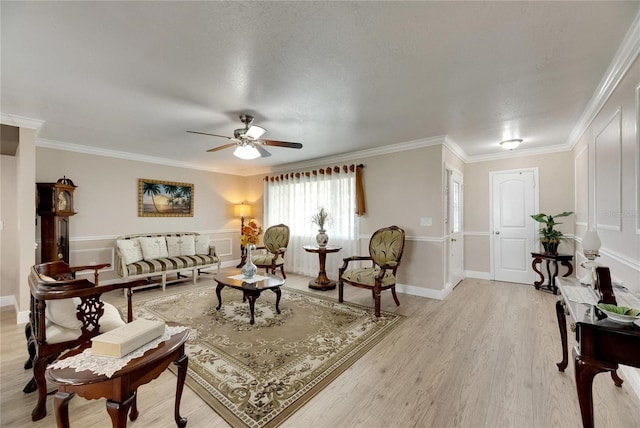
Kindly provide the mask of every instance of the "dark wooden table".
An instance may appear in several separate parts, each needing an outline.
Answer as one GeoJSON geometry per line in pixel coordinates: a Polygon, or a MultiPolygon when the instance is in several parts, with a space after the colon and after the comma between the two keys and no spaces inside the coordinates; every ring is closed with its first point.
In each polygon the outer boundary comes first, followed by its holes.
{"type": "Polygon", "coordinates": [[[557,288],[555,281],[558,274],[558,261],[564,266],[567,267],[567,271],[562,277],[569,277],[573,272],[572,262],[574,256],[561,254],[539,253],[535,253],[535,252],[530,254],[533,258],[532,265],[532,269],[539,275],[540,279],[534,282],[535,289],[540,289],[544,282],[545,277],[538,268],[542,261],[546,261],[546,267],[548,278],[548,283],[543,287],[557,295],[557,288]],[[551,263],[554,267],[554,271],[551,274],[551,263]]]}
{"type": "Polygon", "coordinates": [[[640,367],[640,328],[634,324],[623,324],[614,322],[606,318],[600,319],[594,305],[573,302],[567,298],[567,287],[576,286],[591,290],[589,286],[580,284],[579,280],[561,279],[558,283],[561,295],[556,304],[556,311],[562,344],[563,358],[557,365],[560,371],[564,371],[568,364],[568,355],[566,315],[570,315],[578,346],[574,348],[573,353],[575,368],[575,379],[578,398],[584,428],[592,428],[594,424],[594,418],[592,388],[594,378],[598,373],[609,372],[616,386],[621,387],[623,382],[617,374],[617,369],[620,364],[636,367],[640,367]]]}
{"type": "MultiPolygon", "coordinates": [[[[188,366],[188,358],[184,352],[184,346],[189,334],[189,330],[185,330],[170,337],[167,341],[160,343],[158,347],[149,350],[141,357],[132,360],[124,367],[109,377],[84,370],[77,373],[74,368],[54,369],[47,369],[47,378],[59,386],[54,398],[54,409],[58,428],[69,428],[68,402],[76,394],[87,399],[107,398],[106,406],[114,428],[125,428],[127,423],[127,415],[131,409],[129,417],[133,422],[138,416],[136,400],[138,387],[158,377],[172,362],[178,366],[178,370],[174,414],[176,425],[181,428],[186,427],[187,419],[180,416],[179,408],[188,366]]],[[[65,355],[62,359],[81,353],[90,343],[83,348],[72,351],[65,355]]]]}
{"type": "Polygon", "coordinates": [[[265,274],[266,278],[255,282],[247,282],[240,279],[230,278],[242,274],[241,269],[223,269],[216,275],[215,279],[218,284],[216,291],[217,298],[219,303],[215,310],[220,310],[222,303],[221,291],[226,286],[241,290],[243,293],[243,298],[249,301],[250,313],[250,324],[254,324],[254,319],[255,301],[260,296],[261,292],[267,289],[273,291],[276,295],[276,312],[280,314],[279,304],[281,296],[280,286],[284,285],[285,280],[278,276],[270,274],[265,274]]]}
{"type": "Polygon", "coordinates": [[[303,245],[304,250],[310,253],[317,253],[319,256],[319,272],[317,278],[309,282],[309,288],[320,290],[328,290],[336,288],[336,282],[331,280],[327,277],[325,268],[326,264],[326,255],[329,253],[335,253],[341,250],[342,247],[332,246],[321,247],[314,245],[303,245]]]}

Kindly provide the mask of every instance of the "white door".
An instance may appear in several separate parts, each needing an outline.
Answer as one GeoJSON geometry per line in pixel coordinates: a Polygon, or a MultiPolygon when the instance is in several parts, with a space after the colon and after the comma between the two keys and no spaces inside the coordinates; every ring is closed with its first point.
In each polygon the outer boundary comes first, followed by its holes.
{"type": "Polygon", "coordinates": [[[498,281],[532,284],[534,280],[534,274],[531,268],[531,252],[535,250],[535,233],[537,224],[529,215],[537,213],[537,170],[527,170],[496,172],[491,172],[491,228],[492,278],[498,281]]]}
{"type": "Polygon", "coordinates": [[[463,177],[460,172],[452,169],[447,169],[448,183],[448,207],[447,224],[449,235],[449,281],[453,288],[463,279],[463,237],[462,232],[463,222],[463,177]]]}

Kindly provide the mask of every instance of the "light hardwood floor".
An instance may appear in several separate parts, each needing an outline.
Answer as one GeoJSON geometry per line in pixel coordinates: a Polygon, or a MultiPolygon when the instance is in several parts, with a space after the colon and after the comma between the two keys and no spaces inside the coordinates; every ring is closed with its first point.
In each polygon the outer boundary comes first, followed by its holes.
{"type": "MultiPolygon", "coordinates": [[[[401,306],[396,307],[389,292],[383,292],[382,309],[396,312],[407,316],[403,323],[327,387],[281,425],[289,428],[310,427],[487,427],[582,427],[571,363],[565,373],[560,373],[554,364],[560,360],[561,349],[554,306],[556,297],[527,285],[468,279],[457,286],[446,300],[440,301],[399,294],[401,306]]],[[[22,388],[30,377],[30,371],[22,370],[26,355],[23,327],[15,325],[15,312],[5,308],[1,314],[1,408],[1,427],[55,427],[51,396],[47,403],[48,416],[39,422],[31,422],[30,414],[36,399],[35,394],[22,394],[22,388]]],[[[607,374],[600,374],[594,381],[594,404],[597,427],[640,427],[640,401],[627,384],[617,389],[607,374]]],[[[161,377],[139,389],[140,417],[130,427],[174,427],[173,414],[175,376],[166,370],[161,377]]],[[[72,427],[110,427],[104,400],[88,401],[76,396],[69,405],[72,427]]],[[[185,388],[180,412],[189,419],[188,427],[225,427],[229,426],[189,389],[185,388]]],[[[371,306],[373,302],[368,291],[347,286],[345,300],[371,306]]],[[[309,278],[290,274],[287,280],[287,287],[309,291],[309,278]]],[[[152,289],[134,294],[134,301],[160,295],[162,290],[152,289]]],[[[166,293],[179,293],[194,286],[186,283],[169,286],[166,293]]],[[[124,303],[121,293],[112,293],[104,299],[117,304],[124,303]]],[[[208,286],[213,284],[211,276],[204,276],[197,286],[208,286]]],[[[337,290],[316,293],[337,299],[337,290]]]]}

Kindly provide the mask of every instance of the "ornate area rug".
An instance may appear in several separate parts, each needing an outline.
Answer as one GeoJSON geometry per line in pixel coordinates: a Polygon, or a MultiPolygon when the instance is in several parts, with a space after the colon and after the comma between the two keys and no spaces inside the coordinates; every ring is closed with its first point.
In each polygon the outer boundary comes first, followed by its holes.
{"type": "Polygon", "coordinates": [[[275,311],[275,293],[267,290],[257,299],[255,307],[255,325],[249,325],[249,302],[242,302],[242,292],[226,287],[222,293],[223,304],[219,312],[215,309],[218,303],[214,286],[192,290],[178,295],[160,297],[134,303],[134,318],[160,319],[188,326],[192,331],[185,348],[189,358],[187,384],[233,427],[270,427],[277,426],[369,350],[402,320],[402,316],[382,311],[380,319],[375,317],[372,309],[317,296],[309,293],[282,288],[281,315],[275,311]]]}

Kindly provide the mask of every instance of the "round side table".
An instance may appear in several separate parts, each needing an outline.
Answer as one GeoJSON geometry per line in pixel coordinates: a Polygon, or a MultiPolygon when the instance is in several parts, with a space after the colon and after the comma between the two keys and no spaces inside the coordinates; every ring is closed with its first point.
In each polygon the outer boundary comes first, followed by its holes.
{"type": "Polygon", "coordinates": [[[326,261],[326,255],[329,253],[335,253],[341,250],[342,247],[332,246],[320,247],[316,245],[303,245],[304,250],[310,253],[317,253],[319,256],[319,265],[320,269],[317,278],[309,282],[309,288],[320,290],[330,290],[336,288],[336,281],[332,281],[327,277],[325,269],[326,261]]]}

